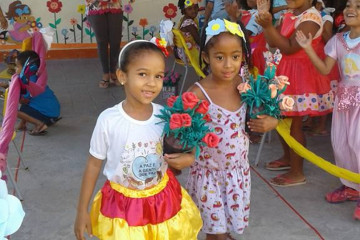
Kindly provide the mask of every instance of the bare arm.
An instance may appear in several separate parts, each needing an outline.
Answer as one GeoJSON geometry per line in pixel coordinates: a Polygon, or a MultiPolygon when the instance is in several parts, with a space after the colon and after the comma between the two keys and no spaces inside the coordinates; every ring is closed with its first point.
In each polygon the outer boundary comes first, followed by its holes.
{"type": "Polygon", "coordinates": [[[259,115],[257,119],[250,119],[250,121],[246,123],[249,127],[251,131],[256,132],[262,132],[260,133],[271,131],[269,130],[275,129],[278,124],[278,120],[275,118],[271,117],[267,115],[259,115]]]}
{"type": "MultiPolygon", "coordinates": [[[[260,12],[256,18],[257,23],[262,26],[264,30],[264,34],[267,41],[270,46],[279,48],[282,53],[289,55],[297,52],[302,48],[297,42],[295,38],[295,34],[287,38],[281,35],[272,24],[272,15],[268,12],[260,12]]],[[[320,28],[320,26],[314,22],[307,21],[300,24],[297,29],[302,31],[306,34],[310,34],[315,35],[320,28]]]]}
{"type": "Polygon", "coordinates": [[[213,2],[208,2],[205,8],[205,12],[204,14],[205,20],[204,18],[205,23],[208,23],[208,21],[210,17],[213,10],[213,6],[214,6],[213,2]]]}
{"type": "Polygon", "coordinates": [[[306,38],[306,37],[302,31],[297,31],[296,34],[296,40],[299,44],[302,48],[303,47],[306,53],[309,57],[311,61],[313,64],[321,74],[325,75],[329,74],[333,67],[336,62],[336,60],[328,56],[323,60],[317,55],[313,48],[311,44],[312,40],[312,36],[313,35],[309,34],[309,38],[306,38]]]}
{"type": "Polygon", "coordinates": [[[332,29],[333,25],[332,22],[328,21],[326,21],[323,26],[323,29],[322,38],[325,43],[329,41],[329,40],[332,36],[333,35],[332,33],[332,29]]]}
{"type": "Polygon", "coordinates": [[[87,163],[82,180],[80,195],[77,210],[77,214],[75,223],[74,228],[75,235],[78,240],[85,240],[84,233],[86,229],[88,234],[91,238],[92,234],[92,231],[89,213],[88,214],[88,209],[91,197],[93,193],[97,179],[99,175],[103,161],[96,158],[90,155],[88,159],[87,163]]]}
{"type": "Polygon", "coordinates": [[[195,159],[195,149],[193,149],[193,151],[189,153],[179,153],[169,154],[165,154],[164,158],[167,163],[172,167],[179,170],[190,166],[194,163],[195,159]]]}
{"type": "Polygon", "coordinates": [[[274,7],[272,10],[272,13],[275,14],[283,10],[286,10],[288,8],[287,5],[283,5],[285,6],[274,7]]]}

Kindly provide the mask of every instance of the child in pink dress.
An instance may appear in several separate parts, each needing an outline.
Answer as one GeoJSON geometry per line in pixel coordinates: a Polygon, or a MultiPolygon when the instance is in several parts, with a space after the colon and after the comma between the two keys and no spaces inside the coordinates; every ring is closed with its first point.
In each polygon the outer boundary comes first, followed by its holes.
{"type": "MultiPolygon", "coordinates": [[[[283,56],[277,70],[277,74],[288,76],[290,84],[284,93],[295,100],[295,104],[293,110],[283,114],[292,119],[292,123],[290,133],[299,143],[305,145],[305,137],[302,128],[302,120],[304,115],[319,116],[324,115],[332,111],[333,103],[333,94],[330,88],[328,77],[322,75],[316,71],[305,52],[295,40],[295,30],[302,30],[307,33],[311,33],[314,37],[313,46],[315,50],[319,55],[324,56],[324,44],[321,37],[322,31],[322,19],[320,13],[313,7],[311,2],[307,0],[288,1],[289,12],[285,13],[280,24],[280,33],[271,23],[272,19],[271,14],[267,11],[260,11],[256,21],[263,27],[265,36],[268,43],[271,47],[277,47],[281,52],[283,56]]],[[[266,164],[266,168],[270,170],[280,170],[289,169],[289,172],[277,176],[270,181],[272,185],[284,187],[289,186],[294,186],[307,183],[303,171],[303,159],[298,155],[281,139],[284,155],[279,159],[266,164]]],[[[260,0],[258,4],[269,4],[269,0],[260,0]]],[[[259,5],[257,9],[264,9],[264,6],[259,5]]]]}
{"type": "MultiPolygon", "coordinates": [[[[311,44],[312,40],[312,35],[308,40],[300,30],[297,34],[296,39],[305,50],[312,62],[322,74],[328,74],[337,61],[340,72],[340,79],[336,95],[332,121],[331,136],[335,159],[337,166],[344,168],[356,173],[360,173],[360,134],[360,53],[360,11],[358,7],[358,1],[354,0],[348,0],[344,10],[344,14],[346,25],[350,27],[350,31],[343,33],[339,33],[329,40],[325,47],[326,58],[323,60],[317,56],[311,44]]],[[[354,218],[360,221],[360,184],[353,183],[344,179],[340,179],[343,184],[340,188],[326,195],[326,200],[331,203],[337,203],[349,200],[353,201],[357,199],[357,205],[354,212],[354,218]]]]}
{"type": "MultiPolygon", "coordinates": [[[[218,19],[210,21],[206,31],[206,42],[202,54],[203,59],[209,66],[211,73],[205,78],[196,83],[189,90],[197,95],[199,99],[209,101],[209,114],[212,120],[209,124],[221,140],[216,148],[203,147],[199,157],[191,168],[187,184],[187,189],[200,210],[204,224],[202,229],[207,235],[207,239],[232,239],[229,235],[231,231],[241,235],[249,223],[250,199],[250,189],[251,185],[250,168],[248,160],[249,140],[245,130],[246,104],[242,103],[237,86],[242,82],[242,78],[238,75],[244,56],[249,56],[243,31],[239,25],[225,20],[218,19]]],[[[263,115],[261,119],[252,119],[249,124],[252,131],[263,132],[276,128],[277,120],[263,115]]]]}

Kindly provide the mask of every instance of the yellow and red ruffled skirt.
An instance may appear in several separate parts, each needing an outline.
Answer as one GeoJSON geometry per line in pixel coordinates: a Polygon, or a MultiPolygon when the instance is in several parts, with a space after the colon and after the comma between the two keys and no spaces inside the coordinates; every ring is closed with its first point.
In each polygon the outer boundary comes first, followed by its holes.
{"type": "Polygon", "coordinates": [[[167,172],[159,184],[152,188],[144,190],[135,190],[126,188],[114,182],[106,181],[103,187],[96,195],[94,199],[90,214],[93,234],[100,239],[104,239],[108,240],[117,239],[152,240],[169,240],[173,239],[180,240],[195,240],[202,226],[202,221],[199,211],[189,195],[182,187],[171,172],[167,172]]]}

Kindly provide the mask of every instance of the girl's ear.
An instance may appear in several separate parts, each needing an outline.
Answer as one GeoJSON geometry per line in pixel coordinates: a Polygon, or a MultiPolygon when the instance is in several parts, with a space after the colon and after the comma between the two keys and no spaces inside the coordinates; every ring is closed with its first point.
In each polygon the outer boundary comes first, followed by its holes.
{"type": "Polygon", "coordinates": [[[116,73],[117,78],[121,85],[124,85],[125,84],[127,79],[126,78],[126,73],[119,69],[118,70],[117,68],[116,73]]]}
{"type": "Polygon", "coordinates": [[[207,64],[209,64],[209,58],[208,54],[203,51],[201,54],[203,61],[207,64]]]}

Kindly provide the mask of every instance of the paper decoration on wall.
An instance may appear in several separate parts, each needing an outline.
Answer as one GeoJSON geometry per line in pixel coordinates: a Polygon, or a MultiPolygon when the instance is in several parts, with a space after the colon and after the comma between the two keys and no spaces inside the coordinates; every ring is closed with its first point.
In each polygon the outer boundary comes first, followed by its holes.
{"type": "Polygon", "coordinates": [[[10,43],[20,43],[26,38],[30,37],[31,32],[37,31],[42,27],[42,23],[40,22],[40,18],[35,19],[35,17],[31,15],[31,10],[28,5],[24,4],[20,1],[14,1],[9,5],[8,10],[5,14],[5,16],[9,21],[12,28],[7,31],[2,32],[1,35],[2,40],[6,41],[10,43]]]}
{"type": "Polygon", "coordinates": [[[148,21],[147,18],[141,18],[139,22],[139,25],[142,26],[143,29],[142,34],[142,39],[145,39],[145,36],[149,33],[149,29],[144,28],[148,25],[148,21]]]}
{"type": "Polygon", "coordinates": [[[163,7],[164,16],[167,18],[171,20],[172,19],[176,17],[177,13],[177,8],[173,3],[169,3],[168,5],[163,7]]]}
{"type": "MultiPolygon", "coordinates": [[[[127,29],[128,43],[130,40],[130,27],[134,22],[134,20],[130,20],[130,14],[132,13],[133,9],[131,4],[129,1],[129,3],[124,5],[123,8],[123,12],[127,15],[125,16],[124,14],[123,19],[126,23],[127,25],[127,29]]],[[[133,32],[135,31],[132,31],[132,35],[134,35],[133,32]]]]}
{"type": "Polygon", "coordinates": [[[62,2],[58,0],[48,0],[47,3],[48,11],[54,14],[54,23],[49,23],[49,26],[53,28],[55,30],[56,40],[58,44],[59,42],[58,34],[57,30],[57,26],[61,23],[61,18],[57,18],[57,16],[56,14],[60,12],[62,8],[62,2]]]}
{"type": "Polygon", "coordinates": [[[85,17],[84,16],[85,13],[86,7],[83,3],[82,5],[78,5],[77,12],[81,14],[81,19],[80,24],[77,24],[77,27],[80,31],[81,35],[80,42],[83,43],[83,39],[84,25],[83,26],[84,22],[88,19],[85,17]]]}

